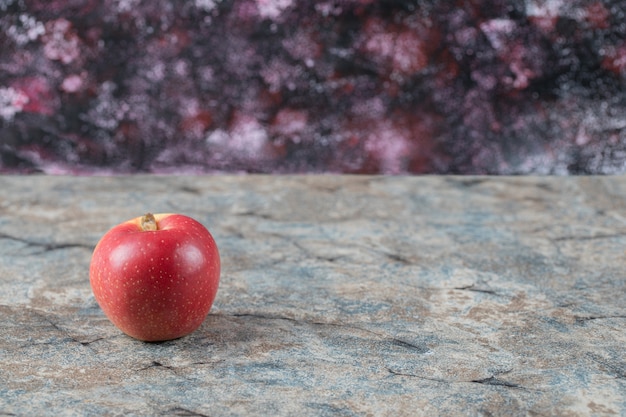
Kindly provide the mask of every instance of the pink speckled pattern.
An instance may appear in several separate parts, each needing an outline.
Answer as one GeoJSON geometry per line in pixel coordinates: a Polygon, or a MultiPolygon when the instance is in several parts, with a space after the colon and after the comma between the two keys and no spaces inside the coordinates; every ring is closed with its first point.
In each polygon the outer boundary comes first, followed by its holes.
{"type": "Polygon", "coordinates": [[[624,172],[626,157],[626,23],[626,2],[614,0],[564,0],[402,1],[192,0],[181,4],[170,0],[46,1],[0,0],[0,173],[92,174],[249,172],[280,173],[321,172],[387,174],[611,174],[624,172]]]}

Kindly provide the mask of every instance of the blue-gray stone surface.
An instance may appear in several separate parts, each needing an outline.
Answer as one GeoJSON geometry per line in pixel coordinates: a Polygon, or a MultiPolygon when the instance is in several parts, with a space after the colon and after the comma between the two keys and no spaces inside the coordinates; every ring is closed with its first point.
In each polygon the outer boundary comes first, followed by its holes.
{"type": "Polygon", "coordinates": [[[165,415],[192,416],[337,416],[417,415],[595,416],[626,415],[626,177],[498,177],[253,176],[0,177],[0,415],[47,416],[142,416],[165,415]],[[222,253],[222,281],[213,309],[200,329],[185,338],[162,343],[144,343],[125,336],[106,319],[90,291],[88,270],[92,248],[109,227],[147,212],[180,212],[198,219],[212,231],[222,253]]]}

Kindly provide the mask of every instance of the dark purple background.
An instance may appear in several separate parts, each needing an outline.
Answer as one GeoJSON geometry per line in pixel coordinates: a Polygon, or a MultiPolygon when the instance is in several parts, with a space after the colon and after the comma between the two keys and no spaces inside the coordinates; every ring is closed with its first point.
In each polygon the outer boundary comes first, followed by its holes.
{"type": "Polygon", "coordinates": [[[572,174],[625,172],[626,164],[626,1],[538,0],[393,1],[199,0],[184,1],[148,0],[0,0],[0,172],[90,173],[175,172],[344,172],[349,173],[572,174]]]}

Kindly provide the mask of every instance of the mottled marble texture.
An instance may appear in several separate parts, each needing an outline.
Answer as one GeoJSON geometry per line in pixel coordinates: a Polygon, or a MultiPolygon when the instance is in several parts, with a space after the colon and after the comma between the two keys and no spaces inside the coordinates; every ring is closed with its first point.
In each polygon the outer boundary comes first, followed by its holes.
{"type": "Polygon", "coordinates": [[[605,416],[626,414],[626,260],[626,178],[617,177],[538,178],[310,176],[91,177],[4,177],[0,178],[0,415],[102,415],[259,416],[410,415],[605,416]],[[148,211],[179,211],[199,219],[211,230],[222,252],[223,280],[213,310],[199,330],[186,338],[158,344],[141,343],[121,334],[105,317],[95,302],[87,282],[91,248],[110,226],[148,211]]]}
{"type": "Polygon", "coordinates": [[[383,174],[431,173],[464,174],[616,174],[626,172],[626,1],[620,0],[205,0],[0,0],[0,172],[89,173],[201,173],[224,172],[285,173],[321,172],[383,174]]]}

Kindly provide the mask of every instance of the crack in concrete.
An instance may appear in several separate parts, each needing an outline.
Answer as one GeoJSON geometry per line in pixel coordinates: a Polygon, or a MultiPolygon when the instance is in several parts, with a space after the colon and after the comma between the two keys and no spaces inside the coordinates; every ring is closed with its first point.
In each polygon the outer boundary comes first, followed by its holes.
{"type": "Polygon", "coordinates": [[[419,379],[436,382],[441,383],[449,384],[461,382],[462,381],[452,381],[439,378],[426,377],[426,376],[409,373],[406,373],[394,370],[394,369],[387,367],[387,371],[391,374],[395,376],[400,376],[419,379]]]}
{"type": "Polygon", "coordinates": [[[604,367],[609,374],[614,377],[618,379],[626,379],[626,364],[620,363],[615,364],[610,362],[611,361],[606,360],[598,355],[589,352],[586,356],[596,363],[604,367]]]}
{"type": "Polygon", "coordinates": [[[389,259],[393,261],[395,261],[405,265],[412,265],[415,263],[414,262],[407,258],[399,254],[382,251],[380,251],[373,249],[374,251],[379,253],[385,256],[389,259]]]}
{"type": "Polygon", "coordinates": [[[184,417],[210,417],[206,414],[201,413],[182,407],[173,407],[163,412],[162,415],[170,415],[184,417]]]}
{"type": "Polygon", "coordinates": [[[136,372],[138,372],[154,368],[161,368],[165,369],[170,370],[175,373],[175,368],[171,366],[162,364],[162,363],[153,360],[150,364],[146,366],[141,368],[135,369],[136,372]]]}
{"type": "Polygon", "coordinates": [[[212,363],[205,361],[194,362],[178,365],[169,365],[156,360],[152,360],[150,364],[140,368],[134,369],[134,372],[140,372],[147,371],[151,369],[159,370],[163,370],[170,373],[176,377],[188,382],[195,380],[184,372],[186,369],[198,365],[207,365],[212,363]]]}
{"type": "Polygon", "coordinates": [[[617,238],[626,236],[626,231],[621,233],[601,233],[594,235],[587,236],[569,235],[552,238],[550,240],[555,242],[564,241],[575,240],[584,241],[602,239],[606,239],[617,238]]]}
{"type": "Polygon", "coordinates": [[[494,375],[490,377],[476,380],[472,380],[468,382],[487,385],[497,386],[501,386],[509,388],[513,388],[522,389],[526,390],[527,388],[523,387],[518,384],[512,383],[495,377],[494,375]]]}
{"type": "Polygon", "coordinates": [[[39,253],[43,253],[58,250],[76,248],[80,248],[87,249],[91,251],[95,247],[82,243],[72,243],[74,242],[56,243],[54,242],[50,243],[35,241],[14,236],[4,233],[0,233],[0,239],[4,239],[18,242],[23,243],[28,247],[32,247],[41,248],[43,252],[36,252],[39,253]]]}
{"type": "Polygon", "coordinates": [[[473,284],[461,287],[455,287],[453,288],[454,290],[474,292],[488,294],[498,296],[502,296],[502,295],[493,290],[475,287],[474,284],[473,284]]]}
{"type": "MultiPolygon", "coordinates": [[[[264,236],[274,237],[286,241],[301,251],[307,259],[313,259],[333,263],[341,259],[345,259],[350,257],[350,255],[321,255],[308,248],[298,240],[292,236],[274,232],[269,233],[265,233],[264,236]]],[[[363,245],[353,245],[353,247],[388,259],[394,262],[409,266],[418,264],[416,262],[408,257],[398,253],[380,248],[371,247],[363,245]]],[[[229,227],[229,231],[239,238],[245,237],[242,232],[229,227]]],[[[247,212],[242,212],[235,215],[244,216],[251,216],[256,214],[247,212]]]]}
{"type": "Polygon", "coordinates": [[[390,337],[366,330],[366,331],[384,338],[385,339],[391,341],[394,345],[413,350],[415,350],[422,354],[428,352],[429,349],[422,346],[417,345],[394,337],[390,337]]]}
{"type": "Polygon", "coordinates": [[[299,242],[295,240],[289,239],[290,243],[291,243],[305,254],[306,256],[311,257],[317,260],[328,262],[332,263],[342,258],[346,257],[342,255],[334,256],[324,256],[317,254],[311,253],[310,250],[302,246],[299,242]]]}
{"type": "Polygon", "coordinates": [[[266,213],[256,212],[252,210],[246,210],[248,211],[243,211],[234,213],[234,215],[242,217],[248,217],[259,218],[265,220],[276,220],[274,216],[270,214],[266,213]]]}
{"type": "MultiPolygon", "coordinates": [[[[54,345],[60,343],[66,342],[78,344],[88,349],[93,352],[94,350],[90,345],[95,342],[101,340],[106,340],[102,336],[92,340],[82,341],[71,335],[69,331],[59,326],[53,319],[49,317],[49,313],[45,311],[40,311],[33,308],[26,308],[25,310],[36,316],[42,322],[49,326],[63,336],[60,340],[50,341],[35,341],[21,345],[19,349],[33,346],[54,345]]],[[[12,306],[1,305],[7,307],[13,310],[12,306]]]]}
{"type": "Polygon", "coordinates": [[[481,288],[474,286],[477,284],[472,284],[464,286],[458,287],[433,287],[427,286],[413,285],[406,283],[401,283],[398,285],[402,285],[408,288],[424,291],[449,291],[453,290],[458,291],[466,291],[486,294],[493,295],[497,297],[507,298],[511,298],[511,296],[504,294],[502,294],[494,290],[486,288],[481,288]]]}
{"type": "Polygon", "coordinates": [[[92,344],[93,343],[103,340],[107,339],[106,338],[100,337],[97,338],[89,341],[79,341],[77,342],[84,346],[88,346],[92,344]]]}
{"type": "Polygon", "coordinates": [[[201,195],[202,193],[203,192],[199,189],[188,185],[183,185],[176,188],[181,192],[196,195],[201,195]]]}
{"type": "Polygon", "coordinates": [[[427,376],[410,373],[401,372],[388,367],[387,366],[387,371],[394,376],[399,376],[413,378],[447,384],[453,384],[468,383],[492,386],[531,391],[539,391],[541,390],[527,388],[518,384],[503,380],[496,377],[492,376],[486,378],[466,381],[464,380],[452,380],[440,378],[427,377],[427,376]]]}
{"type": "Polygon", "coordinates": [[[600,315],[596,316],[590,315],[592,316],[576,316],[575,319],[578,324],[583,323],[589,321],[599,320],[610,319],[626,319],[626,315],[600,315]]]}
{"type": "Polygon", "coordinates": [[[417,351],[417,352],[422,354],[428,352],[428,348],[394,337],[376,332],[362,327],[352,325],[339,323],[313,321],[299,320],[294,318],[283,316],[276,316],[248,313],[232,313],[228,314],[219,314],[223,316],[234,317],[247,317],[268,320],[282,320],[304,325],[317,326],[329,326],[350,329],[367,333],[374,335],[383,341],[387,341],[395,345],[417,351]]]}

